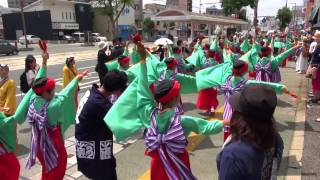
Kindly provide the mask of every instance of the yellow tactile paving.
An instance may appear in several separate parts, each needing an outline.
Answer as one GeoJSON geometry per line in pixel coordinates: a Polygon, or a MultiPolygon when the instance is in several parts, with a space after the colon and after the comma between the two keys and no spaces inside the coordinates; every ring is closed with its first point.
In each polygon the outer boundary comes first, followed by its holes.
{"type": "MultiPolygon", "coordinates": [[[[207,136],[200,135],[192,132],[188,137],[188,144],[187,148],[188,152],[191,152],[195,150],[207,137],[207,136]]],[[[215,119],[222,119],[222,116],[224,109],[225,108],[221,107],[216,111],[215,115],[211,118],[209,118],[209,121],[215,119]]],[[[150,180],[150,170],[147,170],[144,174],[137,178],[137,180],[150,180]]]]}

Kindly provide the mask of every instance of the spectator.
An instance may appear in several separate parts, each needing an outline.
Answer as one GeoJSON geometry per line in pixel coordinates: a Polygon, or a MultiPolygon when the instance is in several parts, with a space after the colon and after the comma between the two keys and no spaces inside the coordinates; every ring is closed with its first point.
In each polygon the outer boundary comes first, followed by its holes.
{"type": "Polygon", "coordinates": [[[309,54],[310,52],[311,56],[314,52],[316,48],[317,44],[319,44],[320,42],[320,31],[316,31],[313,37],[311,38],[315,40],[310,44],[309,54]]]}
{"type": "Polygon", "coordinates": [[[258,180],[270,180],[279,168],[283,150],[283,142],[280,136],[276,131],[275,126],[275,122],[273,116],[277,103],[277,99],[275,91],[269,87],[258,85],[247,85],[241,93],[234,94],[231,98],[231,105],[234,111],[230,124],[232,136],[229,137],[229,141],[217,157],[217,166],[219,174],[219,180],[258,180]]]}
{"type": "MultiPolygon", "coordinates": [[[[64,67],[63,68],[63,88],[65,88],[78,74],[75,63],[74,57],[69,57],[66,59],[66,63],[64,67]]],[[[79,87],[78,85],[78,89],[75,92],[74,96],[75,106],[76,108],[78,105],[78,97],[79,87]]]]}
{"type": "Polygon", "coordinates": [[[32,55],[28,55],[25,60],[25,69],[27,81],[29,87],[31,87],[32,84],[35,79],[35,78],[40,67],[37,63],[35,57],[32,55]]]}
{"type": "Polygon", "coordinates": [[[4,112],[6,116],[10,116],[13,115],[16,109],[16,84],[14,80],[10,79],[9,78],[9,69],[8,65],[6,65],[0,64],[0,107],[7,108],[8,108],[8,110],[4,112]]]}
{"type": "Polygon", "coordinates": [[[109,43],[104,42],[100,42],[98,46],[99,46],[98,56],[97,59],[97,64],[95,68],[95,70],[98,74],[100,80],[100,84],[102,84],[103,79],[104,75],[108,72],[107,66],[106,68],[105,63],[113,59],[107,56],[109,56],[111,55],[112,45],[109,43]]]}
{"type": "Polygon", "coordinates": [[[78,74],[77,71],[75,63],[74,57],[68,57],[66,60],[66,62],[63,68],[63,88],[65,88],[77,75],[78,74]]]}
{"type": "Polygon", "coordinates": [[[299,74],[305,74],[308,66],[309,52],[309,48],[308,39],[305,37],[303,40],[303,47],[299,48],[297,55],[296,70],[299,74]]]}
{"type": "MultiPolygon", "coordinates": [[[[312,84],[313,96],[314,94],[312,101],[313,103],[317,103],[319,101],[320,97],[320,68],[319,70],[320,62],[320,44],[317,44],[317,45],[312,55],[311,61],[310,63],[310,67],[312,70],[312,84]]],[[[312,38],[316,39],[317,38],[316,35],[312,38]]],[[[319,34],[319,40],[320,38],[320,32],[319,34]]]]}

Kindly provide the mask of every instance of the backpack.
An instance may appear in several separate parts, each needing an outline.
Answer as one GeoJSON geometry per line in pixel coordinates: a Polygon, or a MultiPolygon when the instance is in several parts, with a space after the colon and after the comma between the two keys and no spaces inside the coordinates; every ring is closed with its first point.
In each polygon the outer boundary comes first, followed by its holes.
{"type": "Polygon", "coordinates": [[[27,93],[31,88],[28,84],[27,79],[26,72],[23,72],[20,76],[20,89],[23,93],[27,93]]]}

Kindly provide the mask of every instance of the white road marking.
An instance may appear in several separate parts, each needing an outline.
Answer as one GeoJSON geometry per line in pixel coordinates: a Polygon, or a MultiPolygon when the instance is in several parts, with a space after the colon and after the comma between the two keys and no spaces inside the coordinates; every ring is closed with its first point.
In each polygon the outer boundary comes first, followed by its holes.
{"type": "Polygon", "coordinates": [[[77,68],[78,70],[89,69],[94,67],[96,66],[87,66],[89,67],[85,67],[77,68]]]}

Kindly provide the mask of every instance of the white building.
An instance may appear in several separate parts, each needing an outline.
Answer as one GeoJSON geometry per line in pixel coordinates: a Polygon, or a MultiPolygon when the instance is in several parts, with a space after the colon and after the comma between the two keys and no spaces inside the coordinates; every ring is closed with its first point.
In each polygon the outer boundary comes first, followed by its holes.
{"type": "MultiPolygon", "coordinates": [[[[51,15],[52,27],[52,29],[61,30],[79,30],[79,25],[76,20],[75,9],[75,3],[80,3],[78,2],[62,0],[39,0],[25,7],[24,10],[26,12],[49,10],[51,15]]],[[[88,3],[83,3],[86,4],[88,3]]]]}

